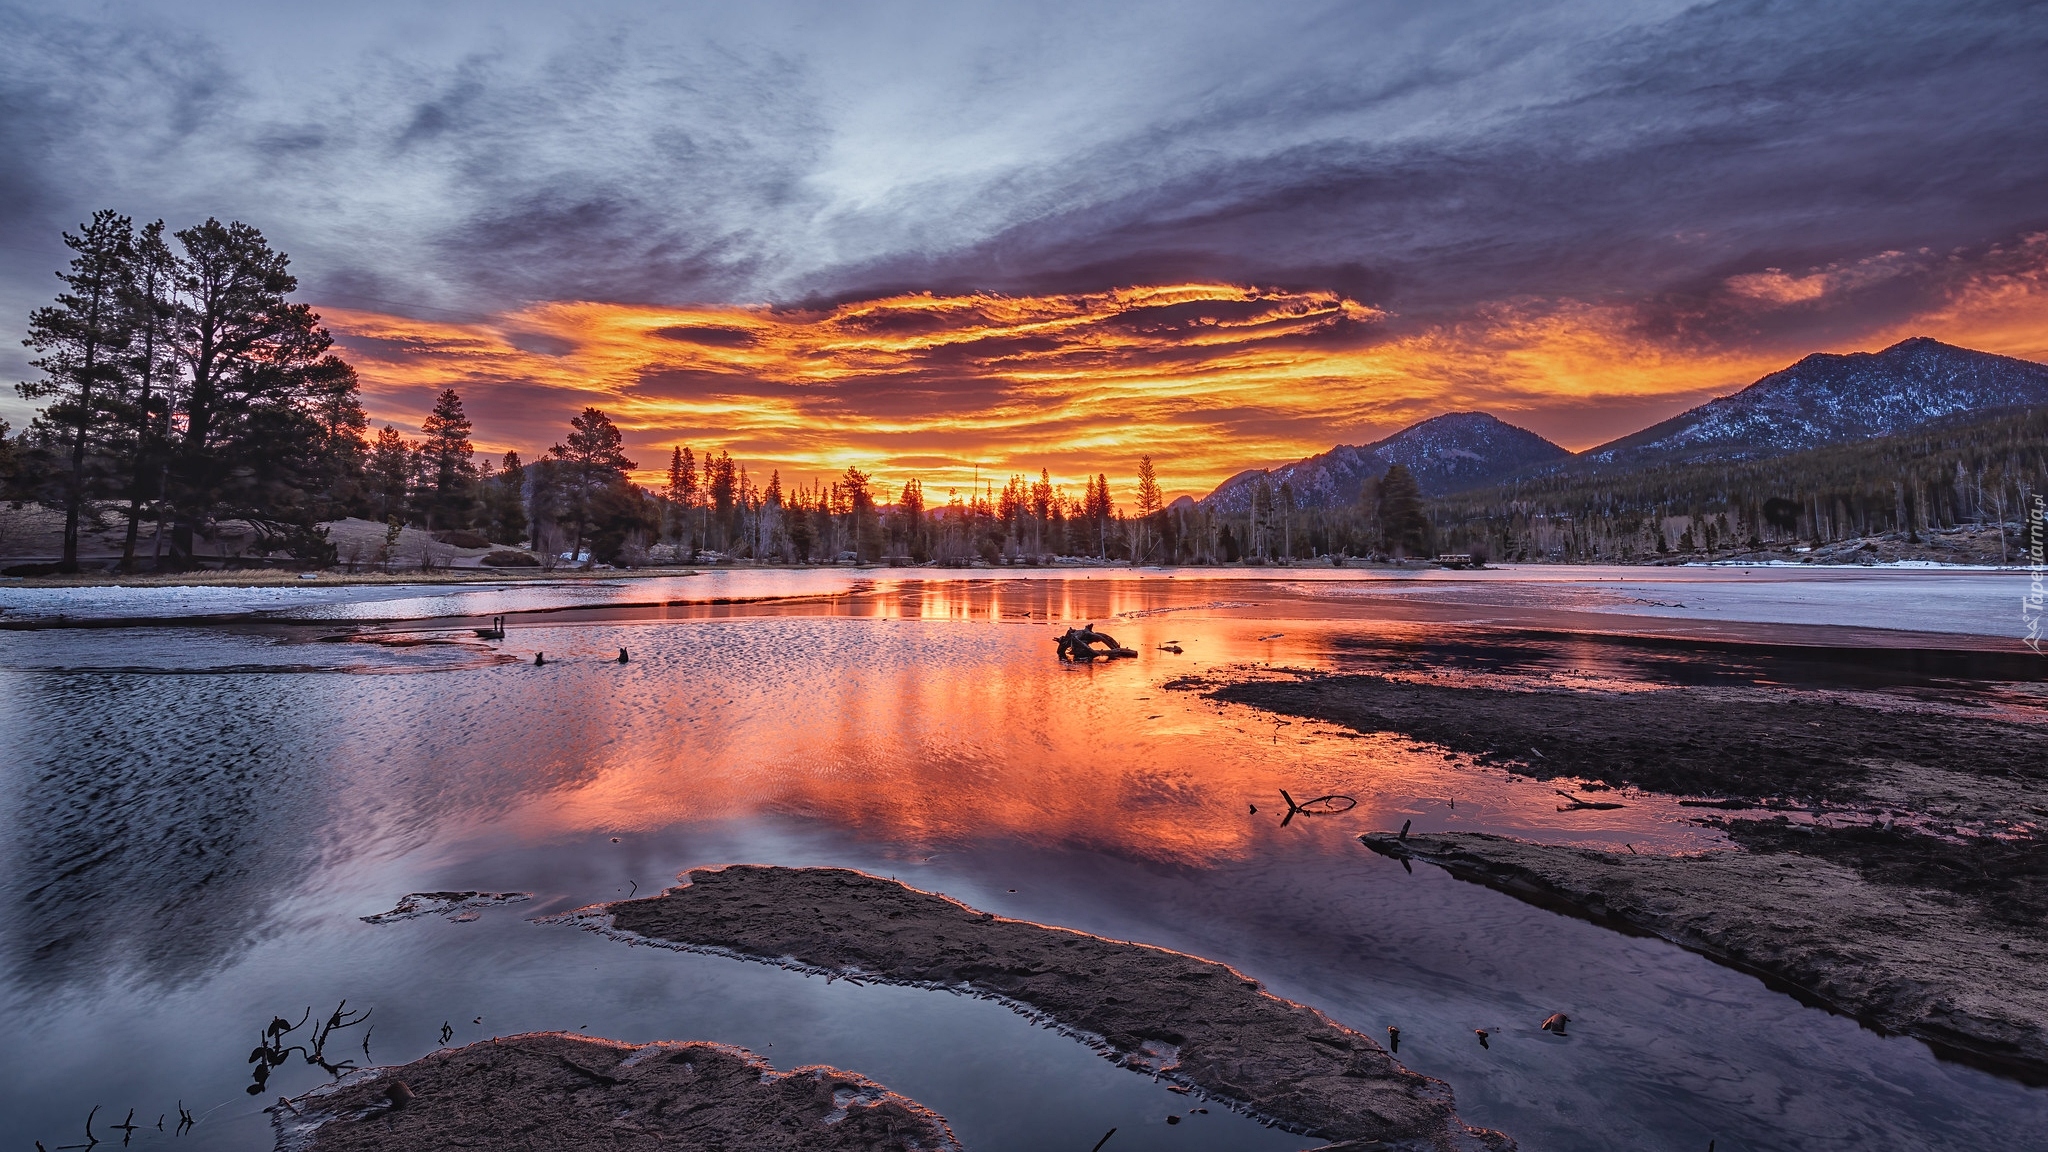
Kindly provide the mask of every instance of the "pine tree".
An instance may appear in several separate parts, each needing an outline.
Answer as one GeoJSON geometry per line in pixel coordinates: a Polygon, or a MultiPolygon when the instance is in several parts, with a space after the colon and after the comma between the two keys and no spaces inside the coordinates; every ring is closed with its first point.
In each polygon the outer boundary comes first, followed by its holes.
{"type": "Polygon", "coordinates": [[[638,466],[623,455],[623,436],[605,413],[594,407],[588,407],[571,421],[571,431],[564,444],[553,445],[547,457],[557,465],[562,498],[573,529],[571,556],[580,555],[585,536],[600,509],[599,500],[613,490],[626,486],[627,472],[638,466]]]}
{"type": "Polygon", "coordinates": [[[137,239],[125,285],[130,339],[126,372],[131,392],[127,479],[129,498],[121,570],[134,571],[143,501],[152,493],[156,494],[157,518],[154,546],[160,560],[164,531],[164,503],[161,499],[168,465],[163,449],[170,436],[180,377],[176,356],[179,309],[174,294],[178,272],[178,260],[165,240],[165,223],[160,219],[145,226],[137,239]]]}
{"type": "Polygon", "coordinates": [[[719,551],[725,550],[730,541],[727,537],[730,521],[736,506],[738,491],[738,481],[736,468],[728,453],[722,451],[714,459],[707,448],[704,455],[701,482],[706,503],[713,522],[720,527],[719,551]]]}
{"type": "Polygon", "coordinates": [[[1164,505],[1161,491],[1157,481],[1154,465],[1149,455],[1142,455],[1138,467],[1137,505],[1139,515],[1149,517],[1161,511],[1164,505]]]}
{"type": "Polygon", "coordinates": [[[865,545],[868,538],[867,524],[872,520],[874,507],[870,486],[870,477],[850,465],[839,482],[847,507],[849,541],[857,559],[865,558],[865,545]]]}
{"type": "Polygon", "coordinates": [[[1138,467],[1137,512],[1140,522],[1140,559],[1150,548],[1144,541],[1144,535],[1164,506],[1153,463],[1149,455],[1141,455],[1138,467]]]}
{"type": "Polygon", "coordinates": [[[403,438],[392,426],[388,425],[379,432],[370,454],[366,477],[370,505],[379,521],[388,521],[395,518],[402,523],[409,517],[408,493],[411,476],[411,451],[403,438]]]}
{"type": "Polygon", "coordinates": [[[1105,474],[1100,474],[1089,483],[1083,505],[1083,517],[1092,527],[1099,558],[1107,559],[1107,525],[1114,512],[1114,506],[1105,474]]]}
{"type": "Polygon", "coordinates": [[[921,481],[914,477],[904,482],[897,503],[905,540],[905,552],[915,561],[922,562],[928,554],[925,544],[925,500],[921,481]]]}
{"type": "Polygon", "coordinates": [[[76,235],[63,233],[64,244],[75,252],[66,272],[57,273],[66,286],[53,304],[33,311],[25,344],[39,354],[31,363],[43,372],[43,380],[18,384],[19,395],[28,400],[51,399],[36,421],[60,446],[68,460],[52,504],[65,512],[60,571],[77,571],[80,524],[102,486],[95,464],[97,446],[105,437],[118,405],[124,355],[130,342],[131,316],[124,304],[134,243],[130,218],[103,209],[76,235]]]}
{"type": "Polygon", "coordinates": [[[189,564],[195,561],[194,539],[203,526],[234,516],[253,522],[268,545],[281,544],[294,556],[331,562],[333,549],[312,525],[318,508],[306,491],[319,485],[306,471],[317,464],[318,427],[305,409],[309,369],[321,360],[333,341],[310,308],[287,299],[298,287],[287,257],[271,248],[260,232],[248,225],[211,220],[180,232],[181,359],[189,376],[182,406],[184,420],[172,452],[173,563],[189,564]]]}
{"type": "Polygon", "coordinates": [[[322,519],[357,513],[366,508],[367,496],[364,487],[366,461],[370,447],[364,438],[370,422],[360,400],[359,384],[354,367],[331,354],[320,359],[306,373],[307,408],[320,433],[315,448],[322,519]]]}
{"type": "Polygon", "coordinates": [[[698,498],[698,478],[694,454],[687,446],[677,445],[672,450],[665,495],[676,517],[676,535],[691,545],[694,554],[694,542],[690,539],[692,528],[690,520],[698,498]]]}
{"type": "Polygon", "coordinates": [[[1045,551],[1044,541],[1048,530],[1055,502],[1055,489],[1050,479],[1048,470],[1042,468],[1040,479],[1032,486],[1032,509],[1035,521],[1034,550],[1041,553],[1045,551]]]}
{"type": "Polygon", "coordinates": [[[1383,546],[1389,554],[1400,556],[1421,556],[1426,554],[1429,525],[1424,513],[1418,485],[1411,472],[1399,463],[1392,463],[1378,482],[1378,516],[1381,526],[1383,546]]]}
{"type": "Polygon", "coordinates": [[[428,490],[423,495],[421,512],[429,528],[466,529],[472,521],[477,473],[470,436],[473,429],[457,392],[451,388],[442,391],[422,427],[428,490]]]}
{"type": "Polygon", "coordinates": [[[517,452],[508,450],[504,455],[501,467],[490,483],[488,532],[493,542],[516,546],[527,538],[528,524],[524,494],[526,474],[517,452]]]}

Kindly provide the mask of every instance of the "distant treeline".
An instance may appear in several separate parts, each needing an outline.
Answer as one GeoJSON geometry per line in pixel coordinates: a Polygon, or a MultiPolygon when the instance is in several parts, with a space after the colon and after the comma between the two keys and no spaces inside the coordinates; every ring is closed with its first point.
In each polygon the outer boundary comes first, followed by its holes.
{"type": "Polygon", "coordinates": [[[528,546],[541,564],[749,558],[757,561],[1038,562],[1061,556],[1171,565],[1469,552],[1479,559],[1626,560],[1859,535],[2019,520],[2038,478],[2048,473],[2048,413],[2005,412],[1932,426],[1909,434],[1753,461],[1600,472],[1576,466],[1426,502],[1407,470],[1395,464],[1347,507],[1304,508],[1288,484],[1258,480],[1247,512],[1226,515],[1184,500],[1166,508],[1151,457],[1139,458],[1133,505],[1122,510],[1101,473],[1075,498],[1041,472],[937,498],[915,477],[890,488],[854,467],[829,482],[786,486],[773,470],[764,485],[726,451],[674,446],[659,490],[633,485],[621,434],[604,412],[588,407],[538,460],[478,461],[460,394],[445,389],[414,440],[389,425],[372,435],[353,368],[331,352],[332,340],[308,305],[293,302],[288,260],[250,226],[213,220],[173,233],[104,211],[64,242],[75,252],[54,303],[31,314],[28,341],[43,377],[18,389],[43,405],[31,426],[9,440],[0,423],[0,479],[10,500],[32,500],[65,513],[61,568],[76,569],[81,528],[113,518],[126,528],[121,568],[185,568],[212,559],[201,546],[225,520],[253,526],[257,551],[320,565],[338,561],[321,522],[356,515],[389,525],[385,548],[349,563],[387,564],[402,528],[414,524],[457,546],[528,546]]]}
{"type": "Polygon", "coordinates": [[[31,314],[27,341],[41,378],[18,385],[21,395],[42,405],[31,425],[10,439],[0,422],[0,483],[12,502],[33,501],[64,512],[61,570],[77,570],[82,529],[114,520],[126,527],[121,569],[181,569],[220,558],[204,547],[226,521],[254,529],[254,553],[322,565],[339,559],[321,523],[355,515],[389,524],[386,548],[350,562],[386,563],[402,527],[416,525],[457,546],[529,545],[541,561],[638,562],[661,553],[799,561],[847,556],[941,562],[1058,554],[1124,558],[1161,551],[1154,531],[1162,500],[1149,458],[1139,461],[1136,520],[1119,513],[1101,474],[1075,499],[1041,475],[928,504],[920,480],[905,482],[890,503],[869,476],[852,467],[832,482],[785,490],[777,473],[762,485],[727,453],[674,448],[665,488],[653,492],[633,484],[619,429],[596,407],[576,415],[562,440],[529,465],[511,451],[495,464],[477,459],[460,394],[444,390],[414,440],[389,425],[372,435],[354,369],[331,351],[333,340],[309,306],[289,299],[298,287],[287,260],[253,226],[211,220],[176,232],[105,210],[64,241],[73,253],[55,301],[31,314]]]}
{"type": "Polygon", "coordinates": [[[1445,497],[1431,503],[1434,537],[1450,550],[1488,552],[1496,558],[1625,561],[1672,554],[1709,555],[1793,543],[1822,544],[1863,536],[1899,534],[1911,539],[1932,530],[1971,524],[2024,524],[2030,499],[2048,471],[2048,411],[2005,410],[1957,417],[1893,436],[1747,461],[1700,463],[1622,470],[1570,465],[1555,472],[1445,497]]]}

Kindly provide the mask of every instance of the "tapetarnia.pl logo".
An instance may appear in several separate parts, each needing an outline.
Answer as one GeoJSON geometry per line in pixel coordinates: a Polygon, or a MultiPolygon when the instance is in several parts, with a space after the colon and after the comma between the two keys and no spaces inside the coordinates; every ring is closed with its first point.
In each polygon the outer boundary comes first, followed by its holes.
{"type": "Polygon", "coordinates": [[[2026,628],[2025,643],[2038,654],[2042,653],[2042,625],[2044,610],[2044,578],[2048,578],[2048,497],[2036,493],[2032,498],[2030,511],[2029,558],[2030,583],[2028,592],[2023,601],[2022,616],[2026,628]]]}

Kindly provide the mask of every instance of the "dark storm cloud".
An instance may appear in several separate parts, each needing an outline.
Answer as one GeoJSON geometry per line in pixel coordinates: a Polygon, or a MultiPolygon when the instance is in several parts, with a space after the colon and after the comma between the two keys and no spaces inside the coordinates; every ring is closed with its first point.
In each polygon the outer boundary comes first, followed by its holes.
{"type": "Polygon", "coordinates": [[[0,291],[13,318],[47,292],[57,230],[108,204],[143,217],[243,216],[292,253],[309,294],[326,303],[428,316],[483,315],[529,300],[824,304],[894,291],[1085,292],[1116,285],[1202,280],[1336,290],[1397,313],[1385,333],[1491,302],[1541,296],[1627,305],[1646,336],[1709,344],[1738,338],[1796,344],[1910,312],[1944,284],[1942,257],[2048,227],[2048,9],[2040,3],[1471,4],[990,9],[792,5],[742,10],[618,4],[581,12],[506,4],[420,12],[394,3],[312,15],[234,3],[115,6],[86,15],[0,6],[0,239],[8,254],[0,291]],[[1887,277],[1842,276],[1818,302],[1730,293],[1730,279],[1775,268],[1791,277],[1926,248],[1887,277]]]}
{"type": "MultiPolygon", "coordinates": [[[[1424,317],[1524,295],[1611,299],[1640,295],[1645,329],[1710,337],[1739,318],[1701,306],[1729,276],[1769,266],[1804,270],[1899,249],[1974,247],[2048,224],[2048,7],[2035,5],[1915,6],[1709,5],[1652,28],[1585,42],[1554,66],[1554,89],[1475,131],[1397,141],[1323,140],[1174,173],[1157,184],[1018,224],[965,250],[875,267],[876,283],[987,286],[990,267],[1031,291],[1064,291],[1161,277],[1331,284],[1331,259],[1353,261],[1337,273],[1361,298],[1424,317]]],[[[1921,304],[1932,277],[1915,273],[1860,293],[1854,304],[1864,326],[1921,304]]],[[[1163,132],[1163,141],[1201,141],[1264,113],[1232,104],[1163,132]]],[[[1077,166],[1083,170],[1114,164],[1121,142],[1077,166]]],[[[1324,101],[1373,101],[1377,92],[1325,93],[1324,101]]]]}

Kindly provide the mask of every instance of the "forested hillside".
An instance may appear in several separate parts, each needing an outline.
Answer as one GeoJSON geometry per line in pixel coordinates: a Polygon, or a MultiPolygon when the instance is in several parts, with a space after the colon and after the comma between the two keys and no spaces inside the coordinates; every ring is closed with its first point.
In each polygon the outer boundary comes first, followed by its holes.
{"type": "Polygon", "coordinates": [[[1440,550],[1487,552],[1498,558],[1628,561],[1678,554],[1717,555],[1774,544],[1821,543],[1888,533],[1914,534],[1966,524],[2019,523],[2030,498],[2048,476],[2048,409],[2012,408],[1952,417],[1900,434],[1751,461],[1706,462],[1620,470],[1585,467],[1522,479],[1434,500],[1428,509],[1440,550]]]}

